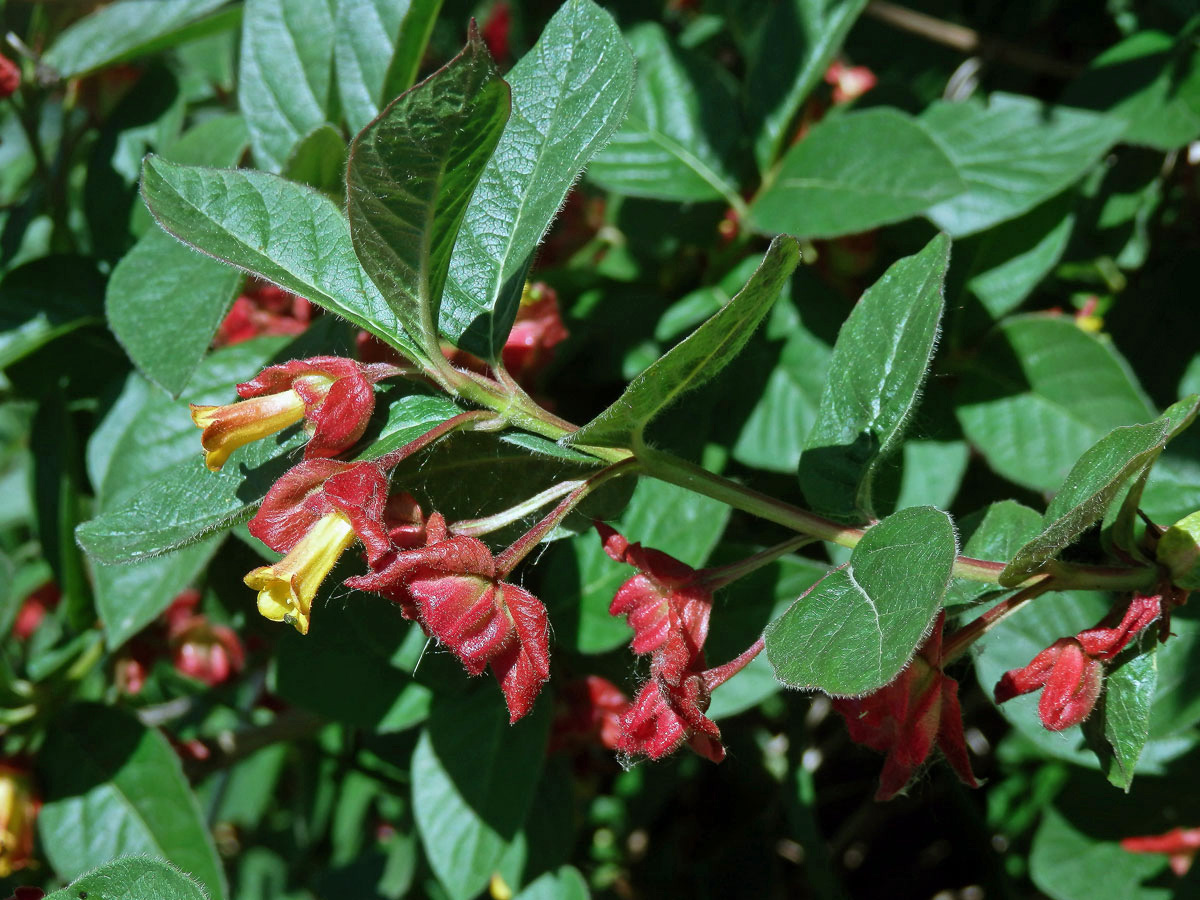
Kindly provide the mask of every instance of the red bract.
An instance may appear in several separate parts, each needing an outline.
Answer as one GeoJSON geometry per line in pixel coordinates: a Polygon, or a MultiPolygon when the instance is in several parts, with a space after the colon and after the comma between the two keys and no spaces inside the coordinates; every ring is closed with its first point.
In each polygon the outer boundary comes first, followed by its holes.
{"type": "Polygon", "coordinates": [[[561,316],[556,292],[542,282],[527,287],[522,297],[515,321],[502,350],[502,360],[505,368],[520,384],[528,386],[545,368],[553,358],[553,349],[569,336],[561,316]]]}
{"type": "Polygon", "coordinates": [[[32,593],[23,602],[12,625],[12,634],[15,639],[22,642],[31,637],[49,612],[57,608],[61,599],[61,594],[55,582],[47,582],[32,593]]]}
{"type": "Polygon", "coordinates": [[[832,705],[845,718],[851,739],[887,755],[875,799],[881,801],[890,799],[903,789],[936,745],[962,781],[973,787],[979,786],[971,769],[965,741],[956,681],[941,670],[941,647],[945,613],[941,612],[935,622],[933,630],[908,667],[888,685],[860,698],[835,698],[832,705]]]}
{"type": "Polygon", "coordinates": [[[630,755],[643,755],[656,760],[671,754],[685,742],[696,752],[715,763],[721,762],[725,757],[719,727],[704,715],[710,703],[710,690],[702,673],[691,672],[674,685],[655,674],[645,683],[629,709],[621,718],[621,734],[618,749],[630,755]]]}
{"type": "Polygon", "coordinates": [[[236,388],[242,401],[222,406],[191,406],[192,420],[203,429],[202,444],[206,452],[206,465],[213,471],[219,470],[234,450],[247,443],[268,436],[304,419],[311,436],[305,448],[306,459],[332,457],[353,445],[363,434],[374,408],[373,383],[395,371],[389,366],[367,365],[342,357],[316,357],[269,367],[236,388]]]}
{"type": "Polygon", "coordinates": [[[221,684],[244,668],[244,652],[240,641],[231,628],[219,625],[214,625],[204,616],[196,616],[171,633],[172,656],[175,668],[183,674],[201,681],[210,686],[221,684]]]}
{"type": "Polygon", "coordinates": [[[509,37],[511,27],[512,15],[510,4],[504,0],[499,0],[492,7],[480,31],[484,41],[492,57],[498,61],[505,61],[508,57],[510,48],[509,37]]]}
{"type": "Polygon", "coordinates": [[[1170,867],[1176,875],[1181,877],[1188,872],[1200,847],[1200,828],[1182,828],[1178,827],[1160,835],[1133,837],[1123,839],[1120,843],[1122,848],[1133,853],[1167,854],[1170,867]]]}
{"type": "Polygon", "coordinates": [[[21,76],[20,70],[16,63],[0,54],[0,100],[6,99],[14,94],[20,86],[21,76]]]}
{"type": "Polygon", "coordinates": [[[323,459],[309,459],[292,468],[272,486],[255,517],[249,522],[249,531],[274,550],[288,554],[278,564],[255,569],[245,577],[246,584],[259,592],[258,609],[267,618],[292,624],[302,633],[308,632],[312,604],[319,586],[341,555],[357,537],[364,543],[369,561],[381,558],[392,546],[383,521],[388,494],[388,473],[374,462],[349,463],[323,459]]]}
{"type": "MultiPolygon", "coordinates": [[[[1080,723],[1090,715],[1101,692],[1103,681],[1103,662],[1114,658],[1142,631],[1162,615],[1162,597],[1136,595],[1116,626],[1105,626],[1103,622],[1070,638],[1061,638],[1035,656],[1027,666],[1006,672],[994,688],[995,702],[1000,703],[1042,689],[1039,701],[1039,716],[1045,728],[1052,731],[1059,731],[1080,723]]],[[[1105,620],[1114,618],[1111,613],[1105,620]]]]}
{"type": "Polygon", "coordinates": [[[565,685],[559,697],[561,708],[552,726],[550,748],[553,752],[576,744],[594,741],[611,751],[620,748],[622,736],[621,719],[630,708],[630,702],[623,692],[608,680],[596,675],[590,675],[565,685]]]}
{"type": "Polygon", "coordinates": [[[702,648],[707,635],[712,602],[711,592],[699,582],[695,570],[665,553],[630,543],[611,527],[597,521],[596,526],[607,554],[614,560],[634,566],[640,573],[624,583],[610,605],[610,615],[625,615],[635,634],[630,645],[636,654],[654,653],[653,665],[657,674],[671,682],[677,682],[686,670],[703,667],[702,648]]]}
{"type": "Polygon", "coordinates": [[[372,564],[373,572],[346,580],[349,587],[379,592],[399,603],[408,617],[419,619],[428,632],[451,649],[471,675],[480,674],[489,664],[501,685],[513,723],[529,712],[549,673],[548,622],[544,606],[531,594],[515,585],[501,581],[491,549],[474,537],[450,534],[443,516],[434,512],[426,526],[427,546],[418,549],[396,550],[372,564]]]}
{"type": "Polygon", "coordinates": [[[825,72],[824,80],[834,88],[832,95],[834,104],[842,104],[860,97],[876,85],[877,78],[870,68],[863,66],[848,66],[838,61],[833,61],[825,72]]]}
{"type": "Polygon", "coordinates": [[[271,284],[262,282],[247,287],[234,303],[219,327],[212,344],[216,347],[234,345],[258,336],[271,335],[296,335],[305,331],[309,326],[312,314],[311,304],[305,299],[271,284]]]}

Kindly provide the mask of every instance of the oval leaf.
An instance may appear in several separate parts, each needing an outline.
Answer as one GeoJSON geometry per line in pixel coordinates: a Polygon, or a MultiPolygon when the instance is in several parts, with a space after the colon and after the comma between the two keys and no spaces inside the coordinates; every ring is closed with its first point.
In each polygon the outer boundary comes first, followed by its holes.
{"type": "Polygon", "coordinates": [[[954,528],[948,515],[929,506],[903,509],[869,529],[853,551],[849,563],[821,580],[766,629],[766,654],[779,681],[794,688],[818,689],[836,696],[862,695],[889,683],[905,666],[925,635],[946,593],[957,552],[954,528]]]}

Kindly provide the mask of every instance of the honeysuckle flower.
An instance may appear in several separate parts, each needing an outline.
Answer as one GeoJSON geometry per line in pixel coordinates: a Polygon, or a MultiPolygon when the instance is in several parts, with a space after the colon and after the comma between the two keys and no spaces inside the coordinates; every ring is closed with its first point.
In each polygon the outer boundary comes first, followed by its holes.
{"type": "MultiPolygon", "coordinates": [[[[1101,693],[1104,673],[1103,663],[1116,657],[1142,631],[1162,615],[1162,597],[1137,595],[1132,600],[1118,624],[1106,627],[1103,622],[1072,637],[1061,638],[1039,653],[1026,666],[1006,672],[994,688],[995,702],[1000,703],[1041,689],[1038,707],[1040,720],[1047,730],[1059,731],[1080,723],[1090,715],[1101,693]]],[[[1106,619],[1116,618],[1112,613],[1106,619]]]]}
{"type": "Polygon", "coordinates": [[[870,68],[863,66],[848,66],[836,60],[829,65],[824,75],[824,80],[833,87],[832,98],[834,104],[842,104],[858,98],[877,85],[877,77],[870,68]]]}
{"type": "Polygon", "coordinates": [[[177,671],[211,686],[221,684],[244,668],[244,650],[238,637],[232,629],[226,626],[212,624],[205,616],[196,616],[174,630],[170,638],[173,662],[177,671]]]}
{"type": "Polygon", "coordinates": [[[23,602],[13,622],[12,635],[18,641],[22,642],[29,639],[39,626],[47,614],[57,608],[61,599],[61,594],[57,584],[51,581],[44,584],[29,595],[23,602]]]}
{"type": "Polygon", "coordinates": [[[234,302],[229,312],[221,323],[213,342],[214,347],[230,346],[259,336],[270,335],[297,335],[304,332],[309,327],[312,315],[312,306],[307,300],[266,282],[256,282],[248,285],[234,302]]]}
{"type": "Polygon", "coordinates": [[[725,758],[719,727],[704,714],[709,706],[711,691],[702,672],[689,672],[675,684],[654,673],[644,685],[630,707],[621,718],[618,750],[632,756],[645,756],[655,761],[671,754],[685,743],[698,754],[718,764],[725,758]]]}
{"type": "Polygon", "coordinates": [[[538,282],[525,287],[513,326],[502,349],[502,360],[506,370],[521,384],[528,385],[553,359],[553,349],[569,336],[561,316],[556,291],[543,283],[538,282]]]}
{"type": "Polygon", "coordinates": [[[609,526],[597,521],[596,526],[608,555],[614,560],[636,567],[640,572],[621,586],[610,606],[610,615],[625,615],[634,632],[631,646],[635,654],[655,654],[653,663],[656,673],[668,681],[677,681],[686,669],[702,667],[702,650],[707,634],[712,602],[711,592],[698,577],[696,570],[663,552],[631,543],[609,526]]]}
{"type": "Polygon", "coordinates": [[[302,634],[306,634],[310,625],[312,602],[320,586],[343,552],[358,538],[367,550],[368,560],[375,560],[392,547],[382,519],[388,495],[388,474],[373,462],[347,463],[324,459],[309,459],[292,468],[272,486],[257,514],[249,523],[249,531],[272,549],[287,555],[280,562],[255,569],[245,576],[245,583],[258,592],[258,610],[266,618],[291,624],[302,634]]]}
{"type": "Polygon", "coordinates": [[[276,433],[304,419],[310,435],[305,451],[305,458],[323,458],[335,456],[354,444],[363,434],[374,408],[374,382],[395,372],[390,366],[364,364],[346,358],[327,356],[293,361],[264,369],[259,375],[237,387],[240,401],[222,406],[190,405],[193,422],[203,429],[202,445],[206,453],[206,466],[217,472],[236,448],[276,433]]]}
{"type": "Polygon", "coordinates": [[[14,94],[20,86],[21,74],[19,66],[14,62],[0,53],[0,100],[6,99],[14,94]]]}
{"type": "Polygon", "coordinates": [[[346,586],[382,593],[397,602],[409,617],[418,619],[430,634],[444,644],[460,659],[469,674],[477,675],[490,666],[503,691],[513,723],[529,712],[549,673],[549,634],[545,609],[539,600],[521,587],[502,581],[493,553],[480,539],[463,535],[451,535],[443,515],[434,512],[426,524],[426,546],[408,550],[397,549],[372,563],[372,573],[347,579],[346,586]]]}
{"type": "Polygon", "coordinates": [[[6,877],[29,864],[33,851],[35,822],[41,804],[34,787],[31,773],[25,765],[11,761],[0,762],[0,878],[6,877]]]}
{"type": "Polygon", "coordinates": [[[1132,837],[1122,839],[1120,843],[1124,850],[1134,853],[1151,853],[1167,855],[1170,868],[1175,875],[1182,877],[1188,873],[1200,847],[1200,827],[1194,828],[1178,827],[1159,835],[1132,837]]]}
{"type": "Polygon", "coordinates": [[[577,744],[593,741],[610,750],[620,749],[622,735],[621,720],[631,707],[630,701],[618,687],[606,679],[596,675],[589,675],[564,685],[559,697],[560,708],[551,729],[550,750],[554,751],[567,748],[577,744]]]}
{"type": "Polygon", "coordinates": [[[833,706],[845,719],[851,740],[887,755],[874,799],[881,801],[890,799],[905,787],[936,745],[961,780],[972,787],[978,787],[967,753],[956,681],[942,671],[941,648],[945,614],[941,611],[928,638],[918,650],[909,666],[888,685],[862,697],[832,699],[833,706]]]}

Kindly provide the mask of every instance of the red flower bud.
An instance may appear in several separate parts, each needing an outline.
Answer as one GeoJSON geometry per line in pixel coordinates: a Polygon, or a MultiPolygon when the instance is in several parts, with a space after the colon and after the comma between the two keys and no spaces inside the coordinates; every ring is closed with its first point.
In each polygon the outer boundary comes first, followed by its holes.
{"type": "Polygon", "coordinates": [[[1120,843],[1122,848],[1129,852],[1138,853],[1158,853],[1167,855],[1170,867],[1175,874],[1181,877],[1188,872],[1200,847],[1200,828],[1185,829],[1178,827],[1159,835],[1124,838],[1120,843]]]}
{"type": "MultiPolygon", "coordinates": [[[[1059,731],[1080,723],[1090,715],[1100,695],[1103,682],[1103,662],[1115,658],[1142,631],[1163,614],[1161,597],[1135,595],[1116,626],[1107,628],[1103,622],[1070,638],[1062,638],[1038,654],[1027,666],[1006,672],[994,688],[995,702],[1001,703],[1018,696],[1042,689],[1039,705],[1039,717],[1047,730],[1059,731]]],[[[1105,621],[1116,618],[1111,612],[1105,621]]]]}
{"type": "Polygon", "coordinates": [[[245,444],[268,436],[304,419],[311,436],[305,448],[305,458],[322,458],[335,456],[353,445],[363,434],[374,408],[374,383],[392,372],[390,367],[365,365],[342,357],[315,357],[269,367],[237,388],[241,401],[223,406],[191,406],[192,421],[203,429],[202,444],[206,452],[206,465],[213,471],[219,470],[234,450],[245,444]]]}
{"type": "Polygon", "coordinates": [[[244,651],[239,639],[233,630],[225,626],[211,624],[205,616],[195,616],[188,622],[183,623],[170,635],[174,667],[183,674],[201,681],[210,686],[221,684],[244,668],[244,651]]]}
{"type": "Polygon", "coordinates": [[[426,525],[428,545],[419,549],[396,550],[372,563],[372,573],[347,579],[346,586],[379,592],[399,603],[409,617],[418,619],[430,634],[454,651],[470,675],[478,675],[489,665],[502,687],[512,722],[527,714],[549,674],[548,622],[543,604],[521,587],[500,581],[494,557],[486,544],[475,538],[462,535],[451,536],[442,515],[434,513],[426,525]]]}
{"type": "Polygon", "coordinates": [[[512,17],[511,8],[507,0],[499,0],[492,7],[481,29],[481,35],[492,57],[499,62],[507,59],[510,47],[509,39],[512,17]]]}
{"type": "Polygon", "coordinates": [[[42,803],[34,788],[32,774],[27,765],[11,759],[0,763],[0,878],[5,878],[28,865],[32,857],[34,840],[35,822],[42,803]]]}
{"type": "Polygon", "coordinates": [[[234,302],[229,312],[219,327],[213,342],[214,347],[234,345],[258,336],[271,335],[298,335],[308,329],[312,315],[312,307],[309,301],[269,283],[259,282],[248,286],[234,302]]]}
{"type": "Polygon", "coordinates": [[[151,643],[142,638],[135,638],[124,647],[114,663],[114,682],[119,693],[131,696],[137,695],[144,687],[151,668],[156,660],[161,655],[151,643]]]}
{"type": "Polygon", "coordinates": [[[851,740],[887,754],[875,799],[881,801],[890,799],[905,787],[936,745],[962,781],[977,788],[967,752],[955,679],[945,675],[941,668],[941,646],[945,615],[942,611],[935,621],[933,630],[905,670],[886,686],[860,698],[834,698],[833,707],[845,718],[851,740]]]}
{"type": "Polygon", "coordinates": [[[47,614],[57,608],[61,599],[61,593],[55,582],[47,582],[32,593],[23,601],[12,626],[12,635],[18,642],[24,642],[36,631],[47,614]]]}
{"type": "Polygon", "coordinates": [[[612,528],[598,521],[596,526],[608,555],[613,559],[636,567],[641,572],[623,584],[610,604],[610,615],[625,615],[634,632],[631,646],[635,654],[654,653],[653,665],[657,674],[673,682],[678,680],[686,670],[703,668],[702,648],[706,638],[712,602],[711,592],[698,582],[696,570],[664,553],[630,543],[612,528]]]}
{"type": "Polygon", "coordinates": [[[676,685],[654,675],[645,683],[628,711],[622,717],[619,750],[631,755],[643,755],[655,760],[671,754],[685,742],[698,754],[718,764],[725,758],[725,752],[717,725],[704,715],[710,703],[710,694],[702,674],[690,673],[676,685]]]}
{"type": "Polygon", "coordinates": [[[17,63],[0,54],[0,100],[6,99],[11,96],[18,90],[21,80],[21,73],[17,63]]]}
{"type": "Polygon", "coordinates": [[[527,385],[543,371],[553,358],[553,349],[569,336],[561,316],[556,291],[542,283],[536,283],[525,288],[514,324],[502,350],[502,360],[505,368],[521,385],[527,385]]]}
{"type": "Polygon", "coordinates": [[[847,66],[838,61],[833,61],[825,72],[824,80],[834,87],[832,98],[835,105],[845,103],[860,97],[877,84],[877,78],[870,68],[863,66],[847,66]]]}
{"type": "Polygon", "coordinates": [[[561,750],[576,744],[595,740],[607,749],[616,750],[621,746],[621,718],[630,708],[630,701],[619,688],[600,676],[590,675],[569,683],[563,688],[559,698],[561,706],[552,727],[550,746],[551,751],[561,750]]]}

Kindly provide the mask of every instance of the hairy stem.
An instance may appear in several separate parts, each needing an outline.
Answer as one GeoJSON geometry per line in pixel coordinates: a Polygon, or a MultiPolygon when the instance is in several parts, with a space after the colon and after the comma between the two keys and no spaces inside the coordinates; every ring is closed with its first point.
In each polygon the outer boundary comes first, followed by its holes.
{"type": "Polygon", "coordinates": [[[497,570],[501,577],[507,576],[525,556],[554,530],[572,509],[590,493],[609,480],[632,473],[639,467],[639,463],[631,457],[607,467],[584,481],[569,494],[544,518],[499,555],[496,559],[497,570]]]}
{"type": "Polygon", "coordinates": [[[815,542],[816,538],[805,535],[799,535],[737,562],[718,567],[704,569],[700,574],[699,581],[709,589],[714,591],[744,577],[786,555],[815,542]]]}
{"type": "Polygon", "coordinates": [[[493,532],[516,522],[525,516],[540,509],[550,502],[577,489],[585,483],[583,480],[572,480],[559,483],[522,502],[494,515],[473,519],[460,520],[452,525],[451,529],[454,533],[477,537],[493,532]]]}
{"type": "Polygon", "coordinates": [[[972,644],[1028,602],[1036,597],[1061,587],[1048,577],[1002,600],[973,620],[960,628],[944,640],[940,662],[944,665],[949,664],[964,654],[972,644]]]}

